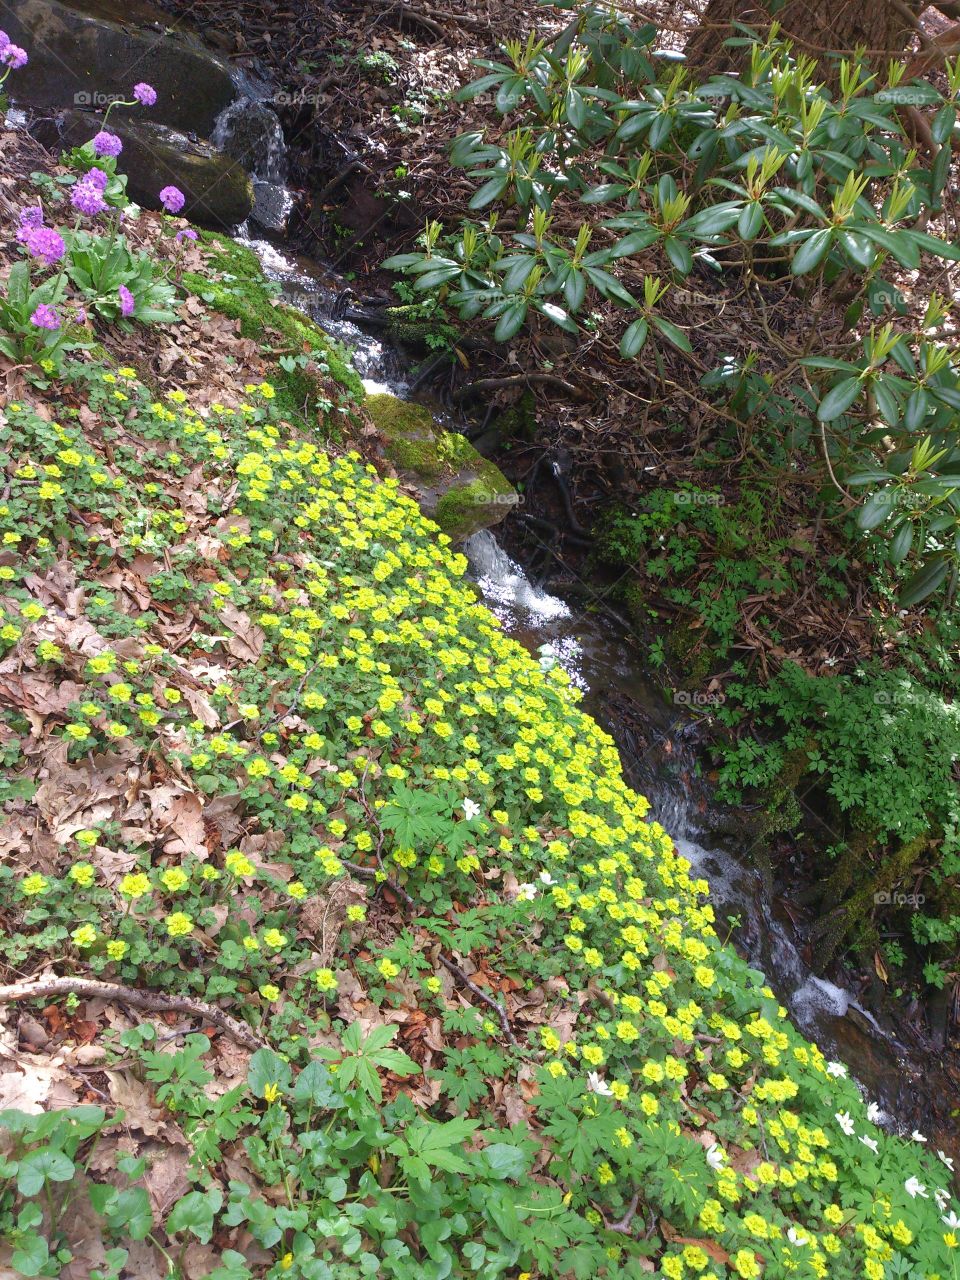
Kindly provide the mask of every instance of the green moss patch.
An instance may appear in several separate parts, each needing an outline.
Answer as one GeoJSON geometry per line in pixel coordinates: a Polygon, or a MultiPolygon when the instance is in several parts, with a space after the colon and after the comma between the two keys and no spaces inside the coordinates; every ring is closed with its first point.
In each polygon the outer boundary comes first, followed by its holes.
{"type": "Polygon", "coordinates": [[[496,524],[516,501],[515,491],[497,467],[481,455],[461,434],[442,430],[425,407],[386,394],[367,396],[366,409],[382,437],[384,454],[418,490],[422,507],[452,539],[461,540],[482,528],[496,524]]]}

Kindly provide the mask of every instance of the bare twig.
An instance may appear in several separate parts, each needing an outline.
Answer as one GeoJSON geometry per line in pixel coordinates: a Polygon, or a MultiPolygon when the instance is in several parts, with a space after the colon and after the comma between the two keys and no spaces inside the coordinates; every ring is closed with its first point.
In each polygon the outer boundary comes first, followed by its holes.
{"type": "Polygon", "coordinates": [[[0,1003],[51,996],[74,995],[87,999],[100,998],[153,1012],[172,1012],[189,1014],[218,1027],[243,1046],[254,1050],[265,1047],[265,1042],[246,1024],[232,1017],[209,1003],[188,997],[146,991],[119,984],[72,976],[34,979],[7,985],[0,985],[0,1003]]]}
{"type": "Polygon", "coordinates": [[[440,951],[438,957],[440,963],[460,981],[465,987],[496,1012],[504,1035],[512,1045],[517,1046],[517,1041],[513,1033],[505,1010],[502,1005],[470,979],[463,969],[440,951]]]}

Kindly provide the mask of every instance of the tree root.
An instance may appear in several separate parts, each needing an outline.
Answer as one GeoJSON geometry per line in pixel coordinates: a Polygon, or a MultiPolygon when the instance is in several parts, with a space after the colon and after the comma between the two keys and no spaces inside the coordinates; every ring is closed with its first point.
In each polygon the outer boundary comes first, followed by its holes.
{"type": "Polygon", "coordinates": [[[206,1002],[186,997],[144,991],[124,985],[78,977],[69,976],[34,979],[7,985],[0,985],[0,1003],[51,996],[74,995],[87,999],[100,998],[153,1012],[172,1012],[190,1014],[216,1026],[244,1047],[254,1050],[265,1047],[265,1042],[246,1024],[206,1002]]]}

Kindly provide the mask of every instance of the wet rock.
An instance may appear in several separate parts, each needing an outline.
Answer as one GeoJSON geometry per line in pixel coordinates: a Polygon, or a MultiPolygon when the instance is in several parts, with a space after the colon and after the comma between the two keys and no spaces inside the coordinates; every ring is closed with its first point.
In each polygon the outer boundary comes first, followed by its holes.
{"type": "MultiPolygon", "coordinates": [[[[244,169],[207,143],[157,124],[111,118],[110,127],[122,139],[124,146],[118,161],[118,171],[127,175],[129,196],[145,208],[159,209],[158,191],[169,185],[177,186],[187,197],[182,216],[203,225],[226,228],[239,225],[251,211],[254,199],[252,181],[244,169]]],[[[87,142],[98,130],[100,123],[95,115],[78,111],[67,111],[35,132],[50,146],[52,132],[66,150],[87,142]]]]}
{"type": "MultiPolygon", "coordinates": [[[[229,64],[182,32],[169,30],[169,15],[140,0],[70,0],[15,0],[3,8],[3,28],[14,43],[27,49],[30,62],[8,81],[7,90],[18,104],[45,107],[105,107],[113,100],[130,100],[133,84],[146,81],[156,89],[159,98],[154,108],[135,107],[137,118],[149,115],[151,121],[208,135],[219,113],[237,96],[229,64]]],[[[131,116],[132,112],[117,107],[110,120],[131,116]]]]}
{"type": "Polygon", "coordinates": [[[415,489],[421,508],[456,542],[480,530],[497,524],[517,502],[517,494],[497,467],[479,454],[462,435],[441,430],[427,409],[386,394],[367,396],[365,407],[379,433],[383,455],[395,466],[401,477],[415,489]]]}

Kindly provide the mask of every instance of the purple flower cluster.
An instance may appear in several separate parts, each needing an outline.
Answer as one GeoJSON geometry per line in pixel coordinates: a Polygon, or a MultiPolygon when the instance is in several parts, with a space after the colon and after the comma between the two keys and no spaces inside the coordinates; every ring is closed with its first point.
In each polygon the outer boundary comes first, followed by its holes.
{"type": "Polygon", "coordinates": [[[141,104],[148,107],[152,107],[157,102],[157,94],[155,89],[148,84],[141,82],[134,86],[132,91],[134,99],[141,104]]]}
{"type": "Polygon", "coordinates": [[[124,317],[128,317],[133,314],[136,304],[134,296],[126,286],[121,284],[118,291],[121,307],[121,313],[124,317]]]}
{"type": "Polygon", "coordinates": [[[168,185],[159,191],[159,198],[164,207],[169,213],[174,214],[179,213],[184,206],[185,202],[185,196],[176,186],[168,185]]]}
{"type": "Polygon", "coordinates": [[[71,203],[79,212],[92,217],[104,211],[108,207],[102,195],[109,179],[107,174],[98,168],[92,168],[73,186],[70,197],[71,203]]]}
{"type": "Polygon", "coordinates": [[[30,318],[31,323],[37,327],[53,331],[60,328],[60,319],[54,307],[48,304],[40,303],[30,318]]]}
{"type": "Polygon", "coordinates": [[[63,257],[66,250],[65,244],[59,232],[45,226],[43,211],[39,206],[27,206],[20,214],[17,238],[33,257],[41,258],[48,265],[52,265],[63,257]]]}
{"type": "Polygon", "coordinates": [[[66,247],[63,239],[56,230],[42,226],[34,228],[28,228],[23,232],[22,240],[29,253],[33,256],[41,259],[49,266],[60,260],[64,255],[66,247]]]}
{"type": "Polygon", "coordinates": [[[36,205],[26,207],[22,210],[19,216],[19,225],[18,239],[23,240],[25,230],[38,228],[44,226],[44,215],[41,207],[36,205]]]}
{"type": "Polygon", "coordinates": [[[6,65],[10,70],[16,70],[24,66],[28,61],[28,54],[21,48],[13,44],[5,32],[0,31],[0,64],[6,65]]]}
{"type": "Polygon", "coordinates": [[[92,147],[95,155],[105,157],[118,157],[123,148],[123,144],[119,137],[105,130],[100,130],[92,140],[92,147]]]}
{"type": "Polygon", "coordinates": [[[186,228],[177,232],[174,238],[176,243],[181,243],[186,240],[189,241],[198,241],[198,235],[196,231],[191,228],[186,228]]]}

